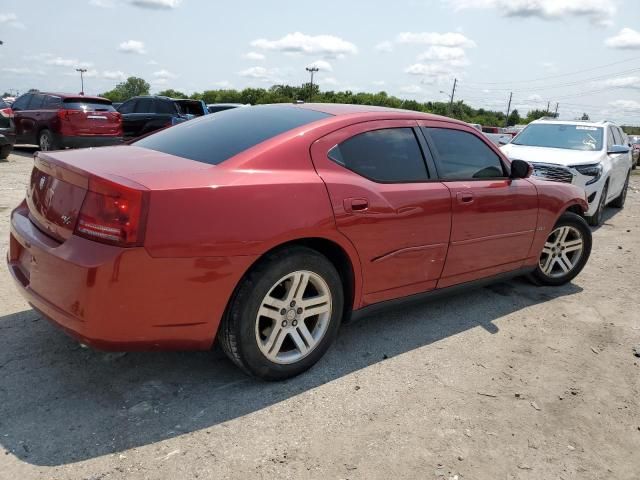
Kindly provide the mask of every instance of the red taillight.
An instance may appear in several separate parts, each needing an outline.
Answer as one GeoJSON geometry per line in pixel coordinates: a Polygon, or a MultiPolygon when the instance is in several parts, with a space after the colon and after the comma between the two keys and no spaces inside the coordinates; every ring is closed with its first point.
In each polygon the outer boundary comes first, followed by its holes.
{"type": "Polygon", "coordinates": [[[0,109],[0,115],[6,118],[14,118],[14,116],[12,108],[3,108],[5,109],[0,109]]]}
{"type": "Polygon", "coordinates": [[[84,199],[77,221],[75,233],[80,236],[105,243],[126,247],[143,245],[148,201],[148,191],[131,188],[101,178],[93,177],[89,181],[89,187],[84,199]]]}

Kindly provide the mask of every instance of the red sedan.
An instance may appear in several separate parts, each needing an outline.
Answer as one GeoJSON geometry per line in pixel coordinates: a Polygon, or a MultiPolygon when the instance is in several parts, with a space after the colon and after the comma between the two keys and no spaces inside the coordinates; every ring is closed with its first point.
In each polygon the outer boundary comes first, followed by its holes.
{"type": "Polygon", "coordinates": [[[341,321],[401,301],[418,299],[524,273],[541,285],[561,285],[573,279],[583,268],[591,251],[591,233],[581,215],[588,208],[584,192],[571,185],[530,178],[531,169],[525,161],[510,161],[475,129],[459,121],[421,113],[364,106],[309,104],[247,107],[209,115],[154,134],[129,145],[62,152],[38,152],[25,201],[12,212],[8,265],[21,292],[35,309],[83,343],[106,350],[210,349],[216,339],[234,362],[251,375],[267,379],[282,379],[301,373],[320,359],[336,336],[341,321]]]}

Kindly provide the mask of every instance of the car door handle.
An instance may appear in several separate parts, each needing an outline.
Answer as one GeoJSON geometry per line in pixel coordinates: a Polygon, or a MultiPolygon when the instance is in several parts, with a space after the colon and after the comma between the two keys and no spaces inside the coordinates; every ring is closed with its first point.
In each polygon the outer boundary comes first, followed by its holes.
{"type": "Polygon", "coordinates": [[[369,208],[369,203],[367,199],[363,198],[348,198],[344,199],[343,203],[345,210],[350,213],[355,212],[360,212],[365,211],[369,208]]]}
{"type": "Polygon", "coordinates": [[[457,196],[458,203],[467,204],[473,203],[474,199],[473,194],[470,192],[459,192],[458,191],[457,196]]]}

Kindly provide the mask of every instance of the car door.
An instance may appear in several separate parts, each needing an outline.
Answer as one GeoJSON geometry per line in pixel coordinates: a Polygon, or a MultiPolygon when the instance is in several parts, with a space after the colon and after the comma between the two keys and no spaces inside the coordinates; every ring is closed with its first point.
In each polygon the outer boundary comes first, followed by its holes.
{"type": "Polygon", "coordinates": [[[122,120],[123,136],[126,138],[132,138],[136,136],[136,127],[134,110],[136,105],[137,99],[133,98],[123,103],[119,106],[117,110],[122,115],[122,120]]]}
{"type": "Polygon", "coordinates": [[[314,142],[311,149],[312,157],[316,170],[326,185],[333,208],[337,227],[354,245],[359,253],[363,275],[363,304],[369,304],[435,289],[445,261],[451,225],[451,202],[449,189],[429,176],[434,167],[432,161],[424,156],[426,144],[416,128],[416,122],[409,120],[393,120],[358,123],[336,131],[314,142]]]}
{"type": "Polygon", "coordinates": [[[14,113],[14,121],[16,132],[16,144],[35,143],[25,132],[25,125],[29,124],[28,116],[30,116],[28,110],[29,104],[33,95],[31,94],[24,94],[17,99],[12,106],[12,109],[14,113]]]}
{"type": "MultiPolygon", "coordinates": [[[[617,197],[621,190],[626,178],[626,167],[628,156],[628,154],[608,154],[611,165],[611,172],[609,178],[609,188],[607,198],[608,201],[617,197]]],[[[608,143],[610,147],[614,145],[623,146],[623,140],[620,132],[616,126],[609,126],[610,134],[608,137],[608,143]]]]}
{"type": "Polygon", "coordinates": [[[525,179],[509,179],[508,166],[497,149],[471,128],[444,122],[420,122],[434,159],[439,178],[450,191],[452,202],[452,224],[448,254],[438,288],[446,287],[491,276],[521,267],[531,247],[537,223],[538,205],[537,190],[531,182],[525,179]]]}

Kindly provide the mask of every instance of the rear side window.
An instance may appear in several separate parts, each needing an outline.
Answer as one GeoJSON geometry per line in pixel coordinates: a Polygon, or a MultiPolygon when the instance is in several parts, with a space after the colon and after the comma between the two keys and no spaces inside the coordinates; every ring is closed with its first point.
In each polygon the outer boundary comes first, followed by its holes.
{"type": "Polygon", "coordinates": [[[204,108],[202,103],[198,101],[179,100],[175,102],[183,114],[189,114],[199,116],[205,114],[204,108]]]}
{"type": "Polygon", "coordinates": [[[428,180],[428,176],[422,152],[412,128],[389,128],[362,133],[348,139],[332,148],[329,152],[329,158],[335,162],[356,173],[371,180],[384,183],[394,183],[417,182],[428,180]]]}
{"type": "Polygon", "coordinates": [[[95,111],[115,111],[115,109],[109,101],[98,101],[92,100],[88,101],[83,99],[74,98],[70,98],[63,101],[63,108],[70,110],[95,111]]]}
{"type": "Polygon", "coordinates": [[[177,114],[176,108],[173,102],[169,101],[155,99],[155,111],[160,114],[177,114]]]}
{"type": "Polygon", "coordinates": [[[241,152],[280,134],[296,128],[332,116],[325,113],[291,106],[277,105],[265,105],[228,110],[214,115],[206,115],[158,132],[133,143],[133,145],[210,164],[218,164],[241,152]]]}
{"type": "Polygon", "coordinates": [[[44,109],[56,109],[61,108],[62,104],[62,100],[60,97],[48,95],[45,99],[43,106],[44,109]]]}
{"type": "Polygon", "coordinates": [[[154,107],[153,103],[154,103],[152,98],[138,98],[135,109],[135,113],[154,113],[154,107]]]}
{"type": "Polygon", "coordinates": [[[481,140],[474,135],[464,131],[444,128],[425,128],[426,133],[431,138],[435,153],[439,176],[444,179],[469,179],[500,178],[506,176],[500,159],[496,153],[481,140]]]}

